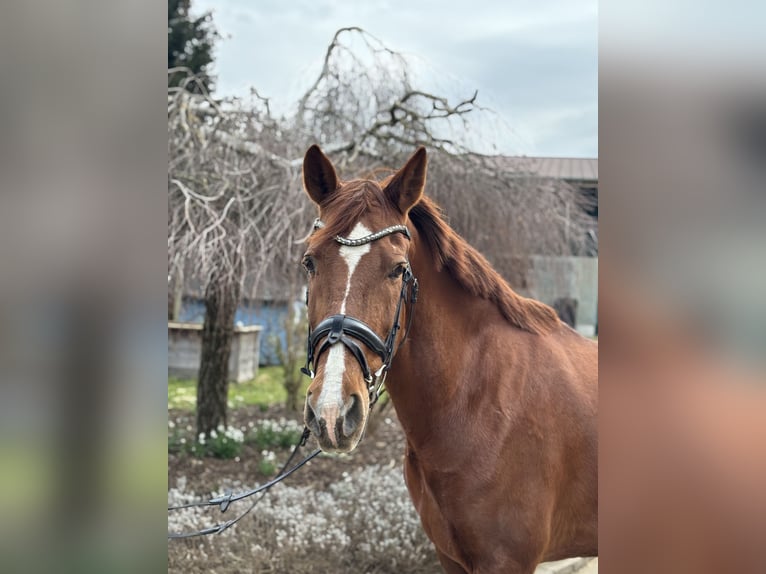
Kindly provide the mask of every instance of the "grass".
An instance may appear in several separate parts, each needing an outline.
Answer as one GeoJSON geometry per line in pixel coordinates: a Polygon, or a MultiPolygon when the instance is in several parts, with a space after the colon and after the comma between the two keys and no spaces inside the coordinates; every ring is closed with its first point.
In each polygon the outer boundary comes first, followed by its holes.
{"type": "MultiPolygon", "coordinates": [[[[283,384],[284,376],[284,368],[277,366],[259,368],[257,377],[253,380],[241,383],[230,383],[228,400],[232,407],[251,405],[261,406],[265,408],[274,404],[284,403],[287,397],[283,384]]],[[[187,379],[168,378],[168,408],[172,408],[193,411],[196,405],[197,380],[187,379]]],[[[309,378],[305,377],[300,396],[304,396],[310,382],[309,378]]]]}

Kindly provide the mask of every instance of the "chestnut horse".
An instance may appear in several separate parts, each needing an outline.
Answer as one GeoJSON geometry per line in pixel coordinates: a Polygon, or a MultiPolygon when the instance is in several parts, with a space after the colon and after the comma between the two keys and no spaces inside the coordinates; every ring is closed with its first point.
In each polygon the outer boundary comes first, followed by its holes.
{"type": "Polygon", "coordinates": [[[406,437],[405,482],[423,525],[446,572],[530,574],[541,561],[597,555],[597,345],[562,323],[550,307],[515,293],[485,259],[447,226],[435,204],[423,195],[427,165],[425,148],[419,148],[402,169],[383,181],[340,181],[332,164],[316,145],[306,152],[303,167],[304,187],[320,211],[303,260],[309,276],[309,372],[313,379],[308,391],[304,419],[324,451],[345,452],[355,449],[363,433],[377,384],[388,374],[387,388],[406,437]]]}

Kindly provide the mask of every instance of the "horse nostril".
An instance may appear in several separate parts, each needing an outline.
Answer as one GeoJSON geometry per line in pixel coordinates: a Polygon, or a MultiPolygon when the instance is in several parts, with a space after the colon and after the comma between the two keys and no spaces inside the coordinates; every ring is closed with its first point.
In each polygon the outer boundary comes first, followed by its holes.
{"type": "Polygon", "coordinates": [[[310,427],[315,427],[317,423],[316,420],[316,414],[310,402],[307,397],[305,412],[304,417],[306,426],[310,427]]]}
{"type": "Polygon", "coordinates": [[[350,405],[348,405],[343,416],[343,434],[348,437],[351,436],[361,423],[363,418],[363,408],[361,399],[358,394],[354,394],[349,398],[350,405]]]}

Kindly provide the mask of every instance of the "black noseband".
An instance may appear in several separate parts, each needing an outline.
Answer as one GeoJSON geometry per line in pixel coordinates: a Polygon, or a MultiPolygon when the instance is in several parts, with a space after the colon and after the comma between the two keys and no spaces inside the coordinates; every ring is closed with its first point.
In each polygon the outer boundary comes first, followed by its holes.
{"type": "Polygon", "coordinates": [[[360,365],[366,382],[372,383],[372,374],[364,354],[362,350],[357,343],[346,335],[359,340],[379,356],[385,364],[387,357],[387,350],[385,344],[371,328],[360,320],[344,315],[334,315],[326,318],[318,325],[310,335],[308,345],[308,364],[315,364],[324,352],[331,346],[340,342],[349,349],[360,365]],[[327,337],[319,349],[314,357],[313,350],[324,337],[327,337]]]}

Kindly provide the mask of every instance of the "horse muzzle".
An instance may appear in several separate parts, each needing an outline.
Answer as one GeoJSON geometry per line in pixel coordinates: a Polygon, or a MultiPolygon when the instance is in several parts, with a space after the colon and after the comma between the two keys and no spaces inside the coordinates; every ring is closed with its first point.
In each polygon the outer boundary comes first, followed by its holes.
{"type": "Polygon", "coordinates": [[[366,421],[367,410],[360,395],[352,393],[344,403],[326,402],[319,404],[312,400],[313,394],[307,397],[305,412],[305,423],[317,439],[321,450],[328,452],[350,452],[356,447],[361,437],[366,421]]]}

